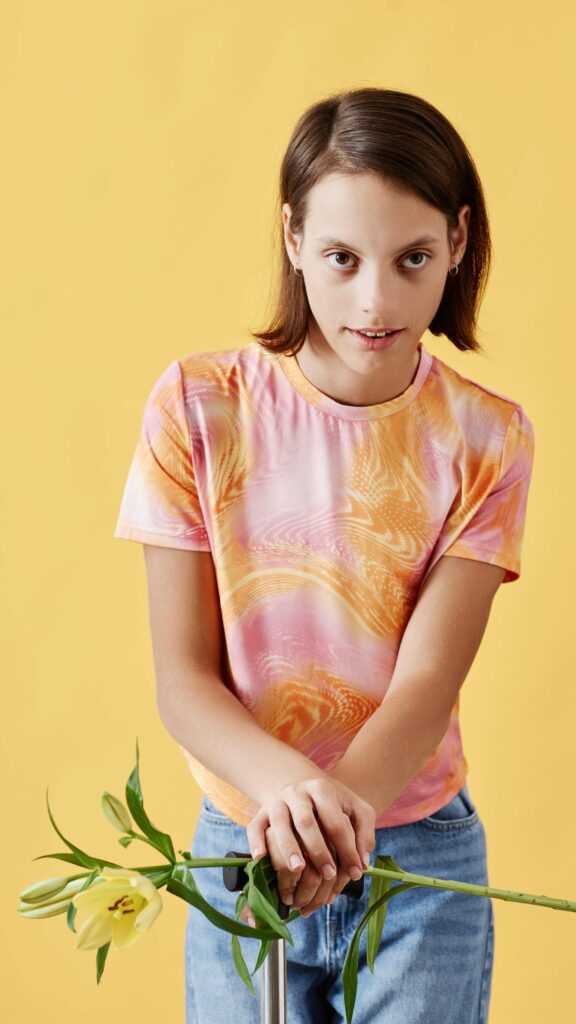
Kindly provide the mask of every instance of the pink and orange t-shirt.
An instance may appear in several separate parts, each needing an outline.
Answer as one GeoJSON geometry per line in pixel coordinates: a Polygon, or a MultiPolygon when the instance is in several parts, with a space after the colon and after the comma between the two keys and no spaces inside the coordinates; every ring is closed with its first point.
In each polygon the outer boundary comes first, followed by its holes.
{"type": "MultiPolygon", "coordinates": [[[[217,579],[226,644],[226,684],[266,731],[297,749],[325,771],[336,765],[363,724],[381,704],[392,679],[401,639],[424,579],[441,556],[459,556],[505,567],[504,583],[517,580],[534,452],[533,426],[520,404],[467,378],[419,345],[420,361],[410,385],[392,400],[369,406],[344,405],[321,392],[304,376],[296,357],[271,353],[256,341],[234,349],[189,354],[170,363],[153,386],[146,401],[141,431],[128,475],[114,536],[153,545],[211,552],[217,579]]],[[[456,700],[445,736],[419,772],[375,822],[376,828],[406,824],[434,813],[462,788],[467,775],[456,700]]],[[[179,744],[198,786],[219,809],[237,823],[246,826],[260,807],[246,794],[220,779],[179,744]]]]}

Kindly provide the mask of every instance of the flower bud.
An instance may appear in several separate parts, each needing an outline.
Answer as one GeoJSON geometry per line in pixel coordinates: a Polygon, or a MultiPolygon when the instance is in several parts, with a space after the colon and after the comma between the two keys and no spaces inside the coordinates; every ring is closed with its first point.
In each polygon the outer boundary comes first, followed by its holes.
{"type": "Polygon", "coordinates": [[[35,883],[20,893],[20,899],[26,903],[33,904],[39,902],[43,902],[60,893],[64,888],[68,880],[66,877],[56,877],[35,883]]]}
{"type": "Polygon", "coordinates": [[[73,896],[80,891],[85,884],[87,875],[78,878],[66,879],[51,879],[36,884],[23,891],[20,895],[22,901],[18,909],[22,916],[35,917],[51,916],[55,913],[60,913],[66,910],[73,896]],[[37,898],[33,901],[29,898],[34,891],[37,898]],[[43,914],[39,911],[48,911],[43,914]],[[57,883],[63,883],[60,887],[57,883]]]}
{"type": "Polygon", "coordinates": [[[22,903],[17,909],[21,917],[34,919],[47,918],[67,911],[71,901],[70,899],[66,899],[45,905],[42,904],[38,905],[22,903]]]}
{"type": "Polygon", "coordinates": [[[121,832],[128,832],[132,830],[132,822],[128,811],[121,801],[108,792],[103,792],[101,799],[102,809],[106,817],[111,824],[121,832]]]}

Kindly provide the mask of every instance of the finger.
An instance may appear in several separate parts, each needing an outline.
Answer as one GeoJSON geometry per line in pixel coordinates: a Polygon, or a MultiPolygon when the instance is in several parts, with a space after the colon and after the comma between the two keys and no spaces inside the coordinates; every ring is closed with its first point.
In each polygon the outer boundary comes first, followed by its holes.
{"type": "Polygon", "coordinates": [[[269,852],[271,862],[276,872],[279,896],[283,903],[289,906],[293,903],[294,892],[304,869],[300,871],[289,871],[286,867],[284,859],[280,851],[274,832],[274,828],[271,825],[266,831],[266,841],[269,852]]]}
{"type": "Polygon", "coordinates": [[[354,805],[350,814],[350,819],[354,830],[356,846],[359,855],[364,867],[368,867],[370,863],[370,856],[376,845],[375,826],[375,821],[376,815],[374,809],[368,804],[365,809],[358,805],[354,805]]]}
{"type": "MultiPolygon", "coordinates": [[[[333,879],[324,879],[308,859],[307,865],[299,881],[294,894],[294,907],[299,910],[302,916],[306,917],[326,903],[329,898],[338,875],[333,879]]],[[[334,858],[334,848],[330,842],[326,841],[330,853],[334,858]]],[[[347,873],[341,873],[344,886],[348,880],[347,873]]]]}
{"type": "Polygon", "coordinates": [[[317,872],[315,876],[318,880],[318,886],[315,893],[307,887],[306,871],[303,875],[294,895],[294,906],[299,909],[302,916],[307,917],[326,903],[332,903],[336,897],[345,887],[349,881],[349,874],[338,864],[333,845],[327,839],[327,845],[331,854],[336,861],[337,871],[336,878],[329,880],[320,879],[317,872]]]}
{"type": "Polygon", "coordinates": [[[239,919],[250,925],[252,927],[257,927],[256,922],[252,912],[248,904],[246,904],[239,916],[239,919]]]}
{"type": "Polygon", "coordinates": [[[297,884],[294,894],[293,904],[294,908],[300,911],[312,908],[312,905],[317,903],[321,906],[324,901],[322,893],[327,894],[326,889],[332,883],[323,879],[315,867],[310,862],[304,870],[297,884]]]}
{"type": "Polygon", "coordinates": [[[279,856],[283,862],[283,869],[293,874],[301,872],[304,868],[305,864],[300,844],[294,830],[293,820],[291,816],[291,811],[284,799],[278,799],[269,806],[269,821],[274,837],[279,856]]]}
{"type": "MultiPolygon", "coordinates": [[[[300,837],[311,862],[322,877],[333,880],[337,873],[335,864],[315,814],[318,809],[311,797],[307,794],[287,794],[288,805],[294,828],[300,837]]],[[[271,823],[275,825],[275,822],[271,819],[271,823]]]]}
{"type": "Polygon", "coordinates": [[[357,846],[355,829],[348,814],[343,811],[337,792],[330,786],[324,789],[315,802],[323,831],[336,850],[336,857],[342,866],[348,873],[349,877],[356,880],[360,878],[365,866],[361,859],[357,846]]]}
{"type": "Polygon", "coordinates": [[[349,882],[349,876],[347,871],[342,866],[339,861],[335,850],[332,844],[328,842],[329,847],[336,863],[337,871],[337,875],[332,884],[332,888],[325,901],[325,902],[332,905],[334,901],[341,893],[349,882]]]}
{"type": "Polygon", "coordinates": [[[266,829],[269,824],[269,819],[267,813],[261,808],[257,813],[246,828],[246,832],[252,859],[258,859],[268,853],[266,839],[266,829]]]}

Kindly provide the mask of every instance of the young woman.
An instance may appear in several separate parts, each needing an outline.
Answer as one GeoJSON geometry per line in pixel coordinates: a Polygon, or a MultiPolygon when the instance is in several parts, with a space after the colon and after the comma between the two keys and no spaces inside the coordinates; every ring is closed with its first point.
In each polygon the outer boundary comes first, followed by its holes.
{"type": "MultiPolygon", "coordinates": [[[[459,693],[483,636],[496,589],[518,578],[534,446],[533,426],[519,403],[460,374],[423,347],[423,333],[443,335],[461,351],[481,351],[474,330],[491,258],[488,219],[478,174],[462,139],[441,112],[416,95],[368,87],[324,98],[300,116],[283,159],[280,178],[280,282],[274,323],[245,346],[190,353],[168,364],[149,394],[114,536],[144,543],[159,713],[178,743],[204,796],[190,851],[195,857],[222,856],[234,849],[272,857],[282,899],[301,912],[291,926],[295,946],[287,945],[288,1015],[292,1024],[345,1021],[341,970],[352,934],[367,907],[369,884],[360,902],[339,894],[376,854],[389,854],[411,872],[489,885],[485,829],[466,784],[467,770],[459,727],[459,693]]],[[[487,1021],[494,943],[492,902],[484,898],[417,886],[391,903],[373,976],[362,952],[354,1024],[474,1024],[487,1021]]],[[[185,954],[187,1024],[246,1024],[259,1021],[259,1004],[233,968],[230,938],[191,907],[188,917],[185,954]]],[[[204,869],[198,880],[209,901],[233,918],[237,895],[224,889],[220,869],[204,869]]],[[[253,967],[260,944],[240,939],[245,960],[253,967]]]]}

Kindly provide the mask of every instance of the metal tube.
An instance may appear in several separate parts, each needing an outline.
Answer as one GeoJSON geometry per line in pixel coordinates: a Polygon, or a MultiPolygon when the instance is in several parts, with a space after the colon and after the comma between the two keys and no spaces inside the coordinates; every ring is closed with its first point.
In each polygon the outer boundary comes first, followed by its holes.
{"type": "Polygon", "coordinates": [[[280,938],[272,941],[269,952],[262,966],[263,977],[261,978],[260,999],[260,1024],[287,1024],[286,957],[285,940],[280,938]]]}
{"type": "MultiPolygon", "coordinates": [[[[284,938],[272,939],[269,950],[260,970],[260,1016],[261,1024],[287,1024],[286,948],[284,938]]],[[[243,867],[239,865],[223,866],[223,881],[228,891],[238,891],[243,889],[248,878],[243,867]]],[[[357,881],[350,880],[341,894],[357,899],[362,897],[364,889],[364,875],[357,881]]],[[[278,910],[280,916],[284,921],[289,915],[291,909],[280,900],[278,910]]],[[[229,850],[225,858],[249,858],[249,854],[229,850]]]]}

